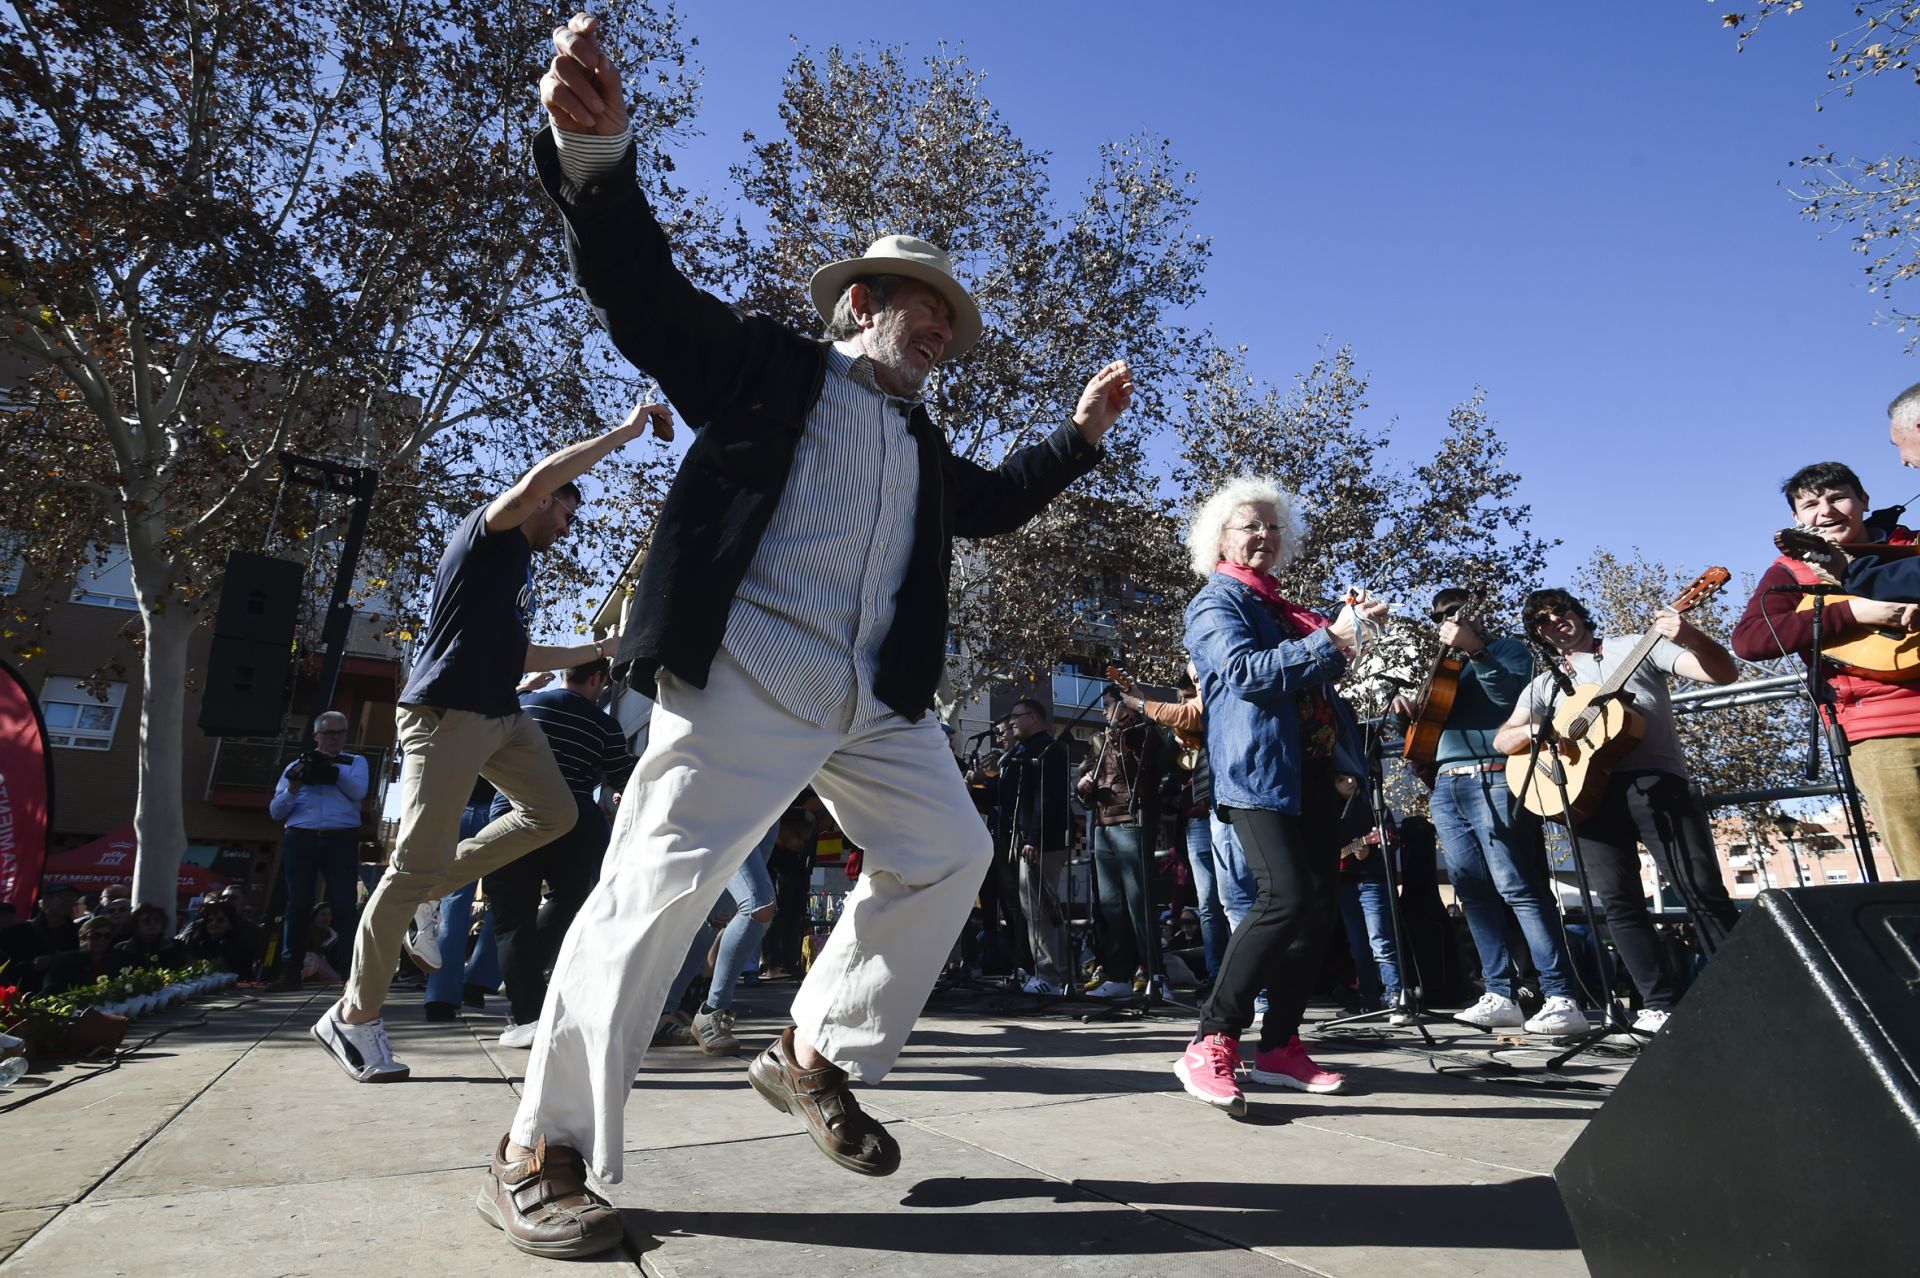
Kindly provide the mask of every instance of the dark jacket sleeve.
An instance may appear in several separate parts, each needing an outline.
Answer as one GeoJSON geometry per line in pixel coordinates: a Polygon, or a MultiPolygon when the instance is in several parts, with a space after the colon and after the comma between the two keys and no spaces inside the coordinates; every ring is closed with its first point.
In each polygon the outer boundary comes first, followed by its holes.
{"type": "MultiPolygon", "coordinates": [[[[1771,594],[1772,587],[1795,584],[1791,571],[1776,562],[1763,575],[1732,633],[1730,646],[1736,655],[1750,661],[1770,660],[1784,655],[1803,654],[1812,648],[1813,610],[1799,610],[1801,596],[1791,593],[1771,594]]],[[[1855,623],[1850,603],[1843,601],[1824,604],[1821,627],[1828,637],[1855,623]]]]}
{"type": "Polygon", "coordinates": [[[616,347],[632,364],[656,379],[683,417],[697,429],[734,398],[753,372],[755,343],[748,315],[692,284],[675,265],[669,243],[637,181],[636,154],[631,146],[617,166],[568,200],[562,194],[565,179],[550,129],[542,128],[534,141],[534,160],[541,184],[565,222],[566,249],[572,277],[616,347]]]}
{"type": "Polygon", "coordinates": [[[1090,444],[1070,422],[1042,441],[1016,451],[991,470],[948,453],[945,470],[954,510],[953,534],[976,539],[1010,532],[1029,521],[1076,479],[1093,469],[1105,452],[1090,444]]]}

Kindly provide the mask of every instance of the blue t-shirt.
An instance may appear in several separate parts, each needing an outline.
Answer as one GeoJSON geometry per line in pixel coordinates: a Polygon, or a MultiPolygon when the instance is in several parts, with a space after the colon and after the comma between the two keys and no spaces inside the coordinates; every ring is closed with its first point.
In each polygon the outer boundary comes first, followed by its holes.
{"type": "Polygon", "coordinates": [[[531,545],[518,527],[492,534],[486,531],[484,506],[463,519],[439,561],[423,644],[400,702],[504,717],[519,711],[515,689],[524,672],[535,605],[531,545]]]}

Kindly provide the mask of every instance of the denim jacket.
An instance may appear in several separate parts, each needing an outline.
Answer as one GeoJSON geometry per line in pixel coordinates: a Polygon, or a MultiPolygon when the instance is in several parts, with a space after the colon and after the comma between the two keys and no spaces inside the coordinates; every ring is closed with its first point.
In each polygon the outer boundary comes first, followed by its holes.
{"type": "MultiPolygon", "coordinates": [[[[1186,645],[1199,674],[1199,685],[1206,711],[1208,749],[1213,771],[1213,803],[1219,807],[1261,809],[1296,814],[1300,811],[1302,758],[1297,694],[1311,688],[1330,685],[1344,673],[1347,663],[1324,628],[1300,639],[1286,638],[1268,608],[1249,587],[1217,572],[1191,601],[1186,612],[1186,645]]],[[[1364,775],[1357,723],[1344,700],[1332,695],[1337,737],[1332,765],[1339,772],[1364,775]]]]}

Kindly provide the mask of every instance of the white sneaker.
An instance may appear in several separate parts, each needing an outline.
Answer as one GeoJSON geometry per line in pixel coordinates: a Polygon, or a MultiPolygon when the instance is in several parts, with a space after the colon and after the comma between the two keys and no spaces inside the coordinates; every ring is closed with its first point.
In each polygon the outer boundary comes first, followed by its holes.
{"type": "Polygon", "coordinates": [[[1453,1015],[1452,1020],[1484,1030],[1523,1027],[1525,1019],[1518,1004],[1509,998],[1489,992],[1484,994],[1473,1006],[1453,1015]]]}
{"type": "Polygon", "coordinates": [[[442,957],[437,935],[440,917],[440,900],[436,898],[421,904],[415,911],[412,934],[402,938],[402,948],[407,957],[426,974],[434,974],[442,965],[442,957]]]}
{"type": "Polygon", "coordinates": [[[1635,1018],[1632,1028],[1638,1032],[1657,1034],[1665,1028],[1670,1018],[1670,1012],[1666,1010],[1648,1008],[1640,1011],[1635,1018]]]}
{"type": "Polygon", "coordinates": [[[1526,1033],[1550,1036],[1565,1036],[1583,1033],[1592,1028],[1590,1020],[1571,997],[1551,996],[1546,998],[1539,1012],[1525,1022],[1526,1033]]]}
{"type": "Polygon", "coordinates": [[[735,1016],[729,1009],[717,1008],[709,1011],[704,1008],[696,1012],[691,1023],[692,1034],[704,1054],[718,1056],[738,1055],[741,1046],[734,1033],[735,1016]]]}
{"type": "Polygon", "coordinates": [[[1136,994],[1133,986],[1128,982],[1109,980],[1085,991],[1088,997],[1107,1000],[1118,999],[1131,999],[1136,994]]]}
{"type": "Polygon", "coordinates": [[[1039,977],[1030,977],[1021,985],[1022,992],[1029,995],[1046,996],[1054,996],[1063,992],[1050,983],[1039,977]]]}
{"type": "Polygon", "coordinates": [[[345,1023],[338,1015],[338,1002],[330,1004],[311,1031],[313,1036],[355,1081],[371,1083],[402,1081],[409,1077],[410,1068],[395,1059],[381,1018],[357,1025],[345,1023]]]}
{"type": "Polygon", "coordinates": [[[501,1046],[515,1048],[530,1048],[535,1040],[538,1024],[520,1024],[516,1023],[508,1026],[499,1036],[498,1042],[501,1046]]]}

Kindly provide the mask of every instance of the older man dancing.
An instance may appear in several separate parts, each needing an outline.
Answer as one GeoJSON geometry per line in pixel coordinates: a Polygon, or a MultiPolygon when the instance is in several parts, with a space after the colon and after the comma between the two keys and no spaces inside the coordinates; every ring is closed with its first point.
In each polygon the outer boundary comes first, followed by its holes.
{"type": "Polygon", "coordinates": [[[621,1179],[623,1108],[667,988],[690,937],[744,857],[802,787],[811,783],[848,835],[867,850],[866,872],[793,1005],[795,1022],[749,1069],[750,1082],[770,1104],[796,1114],[828,1158],[858,1173],[888,1175],[900,1162],[895,1139],[856,1103],[847,1080],[877,1081],[891,1069],[987,869],[992,850],[929,706],[944,661],[951,540],[1016,529],[1098,461],[1100,440],[1132,399],[1127,365],[1111,363],[1087,383],[1071,421],[990,471],[953,456],[919,395],[937,361],[964,352],[982,333],[979,311],[936,246],[898,234],[815,274],[811,292],[831,335],[826,343],[698,291],[673,265],[669,245],[638,187],[620,76],[600,47],[598,20],[578,14],[561,30],[541,94],[554,126],[536,142],[538,174],[563,215],[575,279],[620,351],[655,378],[697,432],[656,523],[620,656],[657,701],[650,739],[621,804],[602,881],[579,915],[554,972],[518,1113],[491,1166],[479,1209],[525,1252],[585,1256],[619,1243],[618,1215],[584,1183],[586,1166],[608,1182],[621,1179]]]}

